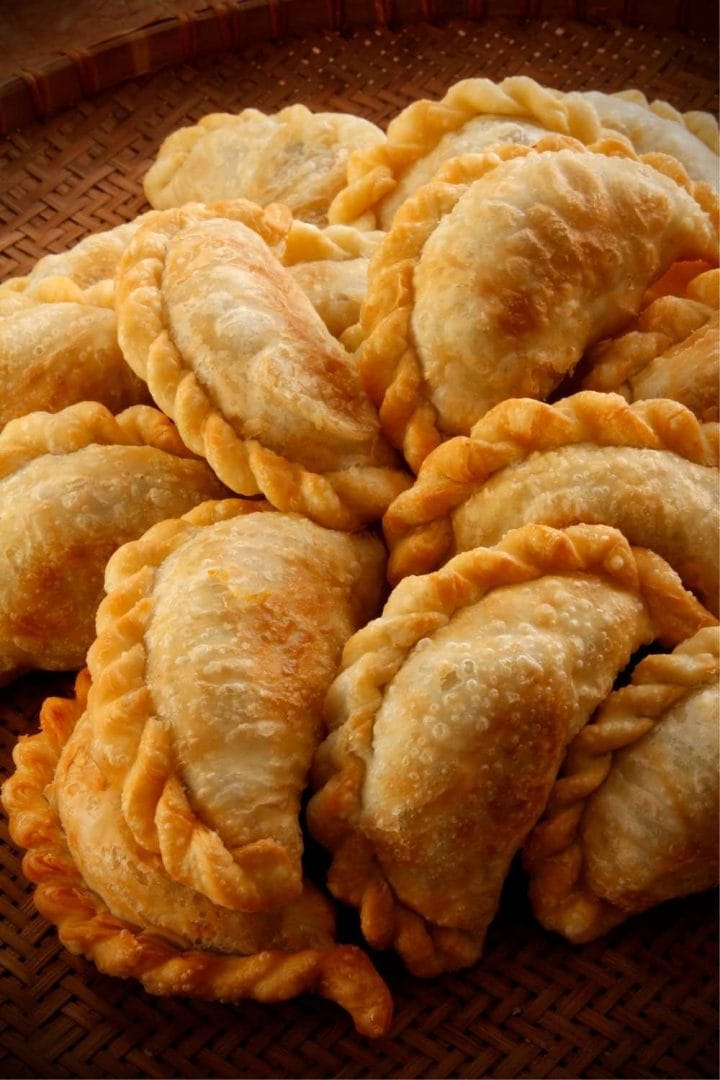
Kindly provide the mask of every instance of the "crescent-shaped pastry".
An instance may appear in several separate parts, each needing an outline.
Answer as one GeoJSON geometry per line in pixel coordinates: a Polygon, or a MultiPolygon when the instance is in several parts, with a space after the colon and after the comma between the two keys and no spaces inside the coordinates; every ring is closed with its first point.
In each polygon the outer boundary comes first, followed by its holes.
{"type": "Polygon", "coordinates": [[[594,143],[602,137],[603,129],[594,108],[577,93],[563,94],[542,86],[528,76],[512,76],[497,83],[485,78],[466,79],[454,84],[440,101],[425,99],[413,102],[392,120],[388,127],[386,141],[355,151],[348,162],[348,184],[336,196],[329,210],[329,220],[334,223],[350,223],[369,228],[389,229],[399,206],[418,188],[433,180],[441,165],[450,158],[483,151],[491,145],[513,143],[532,146],[549,132],[572,136],[584,143],[594,143]]]}
{"type": "Polygon", "coordinates": [[[116,548],[146,531],[154,523],[183,512],[203,501],[228,494],[204,462],[194,459],[182,443],[170,421],[155,409],[138,405],[114,417],[101,404],[85,402],[52,414],[39,412],[11,421],[0,435],[0,629],[0,686],[29,668],[64,670],[81,668],[94,635],[95,612],[102,595],[105,564],[116,548]]]}
{"type": "Polygon", "coordinates": [[[114,412],[149,401],[148,389],[126,364],[117,340],[113,279],[117,264],[129,241],[149,215],[143,215],[134,221],[88,237],[66,252],[44,256],[25,277],[8,279],[0,285],[0,383],[4,389],[0,401],[0,431],[9,420],[40,409],[53,412],[84,400],[97,400],[114,412]]]}
{"type": "Polygon", "coordinates": [[[146,199],[157,209],[167,209],[195,201],[207,203],[228,199],[245,198],[264,206],[277,201],[287,205],[298,218],[318,224],[326,224],[328,207],[336,194],[345,184],[348,157],[355,148],[375,146],[385,141],[384,133],[368,120],[345,113],[313,113],[302,105],[296,103],[271,116],[250,108],[236,115],[221,113],[207,115],[195,125],[177,130],[163,142],[157,158],[144,178],[146,199]]]}
{"type": "Polygon", "coordinates": [[[599,342],[589,350],[581,363],[586,372],[580,384],[584,389],[620,392],[628,401],[664,397],[680,401],[704,420],[717,420],[720,374],[720,270],[708,270],[692,278],[679,293],[664,293],[642,310],[633,324],[618,337],[599,342]]]}
{"type": "MultiPolygon", "coordinates": [[[[302,518],[257,511],[258,503],[233,500],[204,505],[184,518],[163,523],[117,553],[107,566],[106,597],[97,613],[98,638],[87,655],[94,686],[89,705],[93,756],[104,775],[121,793],[123,816],[138,845],[159,856],[166,873],[175,881],[207,896],[213,903],[246,911],[264,910],[299,896],[302,884],[299,808],[313,754],[321,737],[321,706],[347,638],[379,610],[385,558],[382,546],[375,538],[332,532],[302,518]]],[[[110,871],[105,856],[92,872],[95,881],[110,871]]]]}
{"type": "Polygon", "coordinates": [[[328,693],[327,714],[332,732],[317,754],[316,782],[320,789],[308,806],[310,831],[334,853],[328,882],[335,896],[360,908],[362,931],[372,946],[396,948],[412,972],[425,977],[475,962],[512,859],[544,808],[567,745],[606,696],[635,649],[656,638],[673,645],[715,621],[682,586],[667,564],[646,549],[632,548],[616,529],[581,525],[561,531],[533,524],[508,535],[498,546],[462,553],[434,574],[404,579],[391,595],[382,616],[355,635],[345,647],[342,671],[328,693]]]}
{"type": "Polygon", "coordinates": [[[409,482],[405,473],[396,467],[395,455],[380,434],[377,417],[363,391],[351,355],[334,339],[298,285],[270,250],[268,243],[281,247],[292,222],[284,207],[261,208],[240,201],[205,209],[195,206],[157,213],[134,238],[120,264],[117,281],[119,339],[128,363],[148,384],[155,401],[174,421],[190,449],[206,458],[221,480],[240,495],[264,494],[277,509],[301,513],[328,527],[352,530],[380,517],[391,501],[409,482]]]}
{"type": "Polygon", "coordinates": [[[706,112],[695,112],[684,115],[665,102],[656,101],[651,104],[641,91],[629,90],[611,94],[594,91],[584,91],[581,96],[594,107],[603,125],[622,134],[630,140],[638,153],[659,152],[670,155],[680,161],[690,177],[706,182],[716,189],[720,186],[720,159],[718,155],[718,126],[716,118],[706,112]]]}
{"type": "Polygon", "coordinates": [[[617,527],[633,544],[650,547],[666,560],[709,609],[718,610],[718,425],[703,425],[683,406],[665,399],[628,405],[621,396],[585,391],[550,405],[527,399],[512,399],[493,408],[473,429],[472,436],[452,438],[426,458],[415,484],[392,504],[384,519],[386,538],[391,549],[390,580],[433,569],[452,554],[497,542],[508,530],[533,522],[562,527],[581,522],[617,527]]]}
{"type": "Polygon", "coordinates": [[[292,223],[279,258],[305,293],[331,333],[344,341],[343,333],[358,322],[361,306],[367,291],[367,274],[369,260],[385,234],[379,231],[361,231],[350,226],[336,225],[321,229],[299,221],[292,223]]]}
{"type": "Polygon", "coordinates": [[[593,720],[574,740],[543,817],[524,848],[524,861],[531,875],[531,896],[535,913],[545,927],[558,931],[574,942],[588,942],[633,915],[663,901],[708,888],[718,883],[718,627],[704,628],[669,654],[650,655],[636,667],[630,685],[612,694],[593,720]]]}
{"type": "Polygon", "coordinates": [[[21,739],[14,752],[16,772],[4,785],[2,796],[14,842],[28,850],[23,860],[23,872],[37,886],[34,899],[40,914],[57,925],[60,940],[71,952],[88,956],[104,974],[138,978],[149,993],[231,1001],[249,998],[272,1003],[310,990],[339,1003],[351,1013],[359,1031],[372,1037],[386,1033],[392,1013],[389,993],[365,955],[358,948],[334,945],[334,914],[328,901],[308,883],[297,901],[271,912],[249,915],[216,906],[201,894],[170,880],[157,856],[139,847],[124,821],[118,789],[106,781],[92,753],[92,719],[85,713],[89,680],[85,671],[78,677],[75,700],[48,698],[41,712],[41,733],[21,739]],[[105,858],[112,869],[96,884],[91,867],[105,858]],[[95,850],[88,863],[84,855],[95,850]]]}
{"type": "Polygon", "coordinates": [[[490,407],[511,396],[545,398],[571,370],[592,343],[617,331],[639,310],[646,288],[680,258],[717,260],[717,198],[706,185],[691,183],[678,164],[657,154],[642,162],[626,147],[608,140],[589,148],[559,136],[549,136],[532,148],[510,146],[446,162],[434,183],[425,186],[402,206],[370,266],[367,298],[361,313],[360,373],[370,398],[379,409],[383,430],[416,472],[425,456],[447,435],[465,434],[490,407]]]}

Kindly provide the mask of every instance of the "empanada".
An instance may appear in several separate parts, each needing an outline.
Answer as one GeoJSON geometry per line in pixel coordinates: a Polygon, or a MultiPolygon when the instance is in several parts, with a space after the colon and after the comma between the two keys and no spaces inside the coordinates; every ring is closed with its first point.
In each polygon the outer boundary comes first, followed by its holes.
{"type": "Polygon", "coordinates": [[[69,951],[87,956],[106,974],[138,978],[149,993],[234,1001],[247,997],[271,1003],[311,990],[341,1004],[351,1013],[359,1031],[370,1036],[386,1033],[392,1013],[389,993],[365,955],[357,948],[334,945],[334,914],[328,901],[308,883],[297,901],[275,911],[249,915],[212,904],[204,895],[171,881],[157,856],[139,847],[124,821],[119,792],[103,776],[92,753],[92,720],[86,709],[89,679],[85,671],[78,678],[75,700],[49,698],[42,709],[40,734],[21,739],[14,752],[16,772],[4,785],[2,795],[14,841],[28,849],[23,861],[24,874],[36,885],[35,904],[43,916],[57,925],[60,939],[69,951]],[[111,871],[98,887],[86,862],[91,866],[106,857],[111,871]]]}
{"type": "Polygon", "coordinates": [[[291,226],[279,256],[283,264],[303,290],[331,333],[344,341],[343,333],[358,322],[361,306],[367,291],[367,274],[369,259],[385,234],[379,231],[361,231],[350,226],[336,225],[323,229],[298,221],[291,226]]]}
{"type": "Polygon", "coordinates": [[[317,754],[315,782],[321,788],[308,805],[308,822],[314,835],[334,853],[328,882],[335,896],[360,908],[363,933],[372,946],[397,949],[412,972],[426,977],[476,961],[511,861],[544,808],[566,746],[605,697],[636,648],[656,638],[673,645],[715,621],[682,586],[667,563],[646,549],[632,548],[614,528],[580,525],[561,531],[534,524],[510,533],[498,546],[464,553],[430,576],[406,578],[393,592],[381,617],[356,634],[345,647],[342,671],[328,693],[326,712],[332,732],[317,754]]]}
{"type": "Polygon", "coordinates": [[[367,297],[361,313],[360,372],[369,395],[379,409],[383,430],[416,472],[425,456],[447,435],[466,433],[490,407],[511,396],[547,397],[592,343],[615,332],[638,312],[646,288],[679,258],[716,260],[718,200],[706,185],[692,183],[672,159],[654,155],[651,163],[637,159],[620,144],[606,142],[587,149],[573,140],[551,135],[531,149],[512,145],[446,162],[435,182],[422,188],[399,209],[391,230],[370,262],[367,297]]]}
{"type": "Polygon", "coordinates": [[[138,405],[114,417],[101,404],[85,402],[52,414],[39,412],[11,421],[0,435],[0,653],[0,685],[29,668],[61,670],[81,668],[94,635],[94,615],[101,596],[106,559],[123,543],[140,535],[154,523],[180,513],[208,499],[223,497],[227,492],[204,462],[194,458],[182,443],[170,421],[155,409],[138,405]]]}
{"type": "Polygon", "coordinates": [[[629,405],[620,396],[586,391],[549,405],[528,399],[512,399],[493,408],[474,428],[470,438],[458,437],[442,445],[425,460],[415,484],[392,504],[384,519],[386,537],[391,548],[390,577],[393,582],[408,574],[428,571],[456,552],[496,543],[508,530],[533,522],[562,527],[580,522],[617,527],[634,544],[651,547],[669,563],[709,609],[718,610],[718,425],[701,425],[690,411],[670,400],[655,400],[629,405]]]}
{"type": "MultiPolygon", "coordinates": [[[[302,840],[298,821],[299,805],[311,759],[322,734],[320,717],[323,698],[336,670],[342,646],[349,636],[379,609],[385,552],[377,539],[328,531],[303,518],[256,511],[258,503],[233,500],[205,505],[181,519],[164,522],[133,545],[127,545],[108,563],[105,598],[97,616],[98,637],[87,658],[96,689],[91,693],[92,754],[102,772],[122,793],[123,815],[138,845],[159,856],[166,872],[175,882],[200,891],[216,904],[249,912],[283,904],[300,893],[302,840]]],[[[109,867],[105,856],[92,868],[93,879],[101,883],[109,867]]]]}
{"type": "Polygon", "coordinates": [[[720,270],[712,269],[694,277],[676,294],[666,292],[642,310],[635,321],[620,336],[599,342],[589,350],[582,362],[585,373],[579,385],[587,389],[619,392],[629,401],[665,396],[680,401],[704,420],[717,420],[720,374],[720,328],[718,316],[720,301],[720,270]]]}
{"type": "Polygon", "coordinates": [[[718,883],[718,627],[704,628],[669,654],[650,655],[636,667],[630,685],[612,694],[593,721],[574,739],[543,818],[529,838],[523,855],[531,877],[531,896],[535,913],[545,927],[558,931],[576,943],[591,940],[630,916],[663,901],[711,887],[718,883]]]}
{"type": "Polygon", "coordinates": [[[9,279],[0,285],[0,382],[4,390],[0,399],[0,431],[10,419],[38,410],[56,411],[80,401],[97,400],[114,412],[150,400],[147,389],[125,362],[117,340],[113,277],[120,257],[147,214],[129,223],[88,237],[66,252],[44,256],[26,276],[9,279]]]}
{"type": "Polygon", "coordinates": [[[329,220],[334,223],[351,223],[370,228],[389,229],[399,206],[420,187],[433,180],[440,166],[447,160],[464,154],[485,151],[490,145],[512,143],[532,146],[550,131],[571,136],[585,143],[595,143],[603,134],[602,126],[593,107],[577,93],[563,94],[542,86],[527,76],[512,76],[497,83],[485,78],[466,79],[454,84],[440,101],[424,99],[412,103],[389,123],[386,141],[355,151],[348,164],[348,184],[336,196],[329,210],[329,220]]]}
{"type": "Polygon", "coordinates": [[[651,104],[642,92],[633,89],[611,94],[595,91],[582,91],[581,96],[592,104],[603,124],[629,138],[638,153],[659,152],[670,155],[680,161],[691,178],[704,181],[717,189],[720,185],[720,160],[718,156],[718,122],[709,112],[694,112],[683,115],[666,102],[656,100],[651,104]]]}
{"type": "Polygon", "coordinates": [[[238,114],[209,114],[193,126],[180,129],[166,139],[144,180],[145,194],[151,205],[158,209],[177,207],[192,201],[207,203],[243,197],[264,206],[276,201],[287,205],[298,218],[318,224],[326,223],[329,204],[346,181],[347,159],[353,149],[375,146],[384,142],[385,134],[368,120],[345,113],[313,113],[303,105],[295,104],[269,116],[250,108],[238,114]]]}
{"type": "Polygon", "coordinates": [[[129,365],[148,383],[154,399],[176,422],[182,438],[194,452],[204,455],[222,481],[242,495],[264,494],[277,509],[300,512],[331,528],[353,529],[381,516],[391,500],[409,481],[380,432],[376,414],[363,391],[351,356],[331,335],[303,292],[267,245],[282,247],[292,221],[283,207],[260,208],[240,201],[205,209],[196,206],[159,213],[135,236],[120,264],[117,282],[117,305],[120,342],[129,365]]]}

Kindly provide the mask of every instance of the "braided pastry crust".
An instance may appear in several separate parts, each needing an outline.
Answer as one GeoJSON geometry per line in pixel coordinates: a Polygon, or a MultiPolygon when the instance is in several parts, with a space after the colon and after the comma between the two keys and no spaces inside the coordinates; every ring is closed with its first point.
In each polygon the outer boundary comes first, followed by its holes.
{"type": "Polygon", "coordinates": [[[36,413],[11,421],[0,435],[0,547],[7,556],[0,561],[0,684],[35,666],[59,671],[81,667],[93,638],[95,611],[101,597],[106,560],[123,542],[136,538],[155,523],[227,492],[204,462],[195,459],[181,441],[172,423],[159,410],[137,405],[115,417],[101,404],[86,402],[68,407],[57,414],[36,413]]]}
{"type": "Polygon", "coordinates": [[[463,553],[432,575],[404,579],[392,594],[382,616],[352,637],[345,648],[342,671],[329,691],[326,708],[331,733],[318,752],[315,769],[316,792],[307,808],[311,832],[334,853],[328,881],[335,896],[360,908],[363,932],[372,946],[397,949],[412,972],[426,977],[473,962],[479,956],[510,862],[544,807],[567,744],[611,690],[614,679],[639,644],[658,638],[673,645],[714,620],[683,588],[667,564],[646,549],[632,549],[618,531],[600,526],[577,526],[561,531],[534,524],[510,533],[499,546],[463,553]]]}
{"type": "Polygon", "coordinates": [[[118,812],[98,769],[89,746],[87,721],[81,719],[87,703],[89,675],[83,671],[77,679],[75,700],[49,698],[42,707],[40,734],[22,738],[13,753],[17,771],[3,786],[2,797],[14,842],[28,849],[23,861],[24,874],[36,885],[35,904],[43,916],[58,926],[59,939],[71,952],[89,957],[104,974],[138,978],[149,993],[231,1001],[249,998],[265,1002],[281,1001],[304,992],[315,992],[347,1008],[361,1033],[375,1037],[386,1032],[392,1019],[389,992],[363,952],[357,948],[333,944],[334,918],[328,902],[308,885],[299,901],[271,915],[241,916],[216,907],[179,886],[168,886],[154,856],[141,857],[126,829],[106,831],[106,813],[111,820],[118,812]],[[117,857],[128,854],[145,876],[148,897],[157,887],[160,898],[156,921],[113,911],[85,879],[72,851],[72,832],[65,831],[57,811],[57,786],[78,770],[81,791],[87,792],[90,828],[99,828],[98,842],[106,844],[111,834],[117,857]],[[163,924],[163,901],[166,915],[182,920],[183,909],[197,910],[197,919],[174,931],[163,924]]]}
{"type": "Polygon", "coordinates": [[[134,371],[147,381],[155,400],[174,419],[187,446],[206,458],[223,483],[242,495],[264,494],[277,509],[299,512],[328,527],[351,530],[379,517],[408,481],[379,432],[378,421],[361,388],[350,355],[332,338],[303,293],[269,250],[268,244],[281,249],[292,224],[287,210],[276,205],[263,209],[241,201],[207,208],[191,206],[156,214],[130,245],[120,265],[117,284],[119,333],[123,352],[134,371]]]}
{"type": "Polygon", "coordinates": [[[662,901],[712,887],[718,880],[717,826],[718,822],[718,627],[703,628],[669,654],[651,655],[637,665],[630,685],[612,694],[593,720],[573,741],[544,815],[525,845],[524,859],[531,876],[531,896],[535,913],[546,928],[557,930],[574,942],[590,941],[632,915],[662,901]]]}
{"type": "Polygon", "coordinates": [[[225,199],[245,198],[264,206],[276,202],[286,204],[297,217],[319,225],[326,224],[329,204],[345,182],[347,159],[355,147],[373,147],[385,141],[384,133],[368,120],[345,113],[313,113],[301,104],[294,104],[268,116],[255,109],[247,109],[237,114],[216,113],[203,117],[196,125],[177,130],[163,142],[155,162],[145,176],[144,187],[148,202],[157,209],[167,209],[195,201],[207,203],[225,199]]]}
{"type": "Polygon", "coordinates": [[[651,547],[673,566],[685,583],[712,609],[718,602],[718,432],[716,424],[700,424],[690,411],[670,400],[651,400],[628,405],[621,396],[584,391],[550,405],[528,399],[512,399],[498,405],[476,424],[470,437],[455,437],[437,448],[424,462],[414,485],[391,505],[384,518],[385,535],[391,550],[389,573],[391,581],[435,568],[452,553],[497,542],[508,530],[533,522],[560,527],[580,522],[617,527],[633,544],[651,547]]]}
{"type": "Polygon", "coordinates": [[[363,227],[388,229],[399,206],[419,187],[432,180],[443,162],[459,155],[483,151],[491,144],[515,143],[532,145],[549,132],[570,136],[584,143],[594,143],[603,135],[603,128],[592,106],[577,93],[564,94],[545,88],[527,76],[512,76],[497,83],[485,78],[466,79],[454,84],[440,101],[425,99],[415,101],[394,118],[388,126],[386,142],[355,151],[348,162],[348,182],[331,204],[328,216],[331,223],[351,223],[363,227]]]}
{"type": "Polygon", "coordinates": [[[642,310],[635,321],[618,337],[599,342],[589,349],[582,363],[583,370],[589,370],[580,383],[583,389],[620,392],[628,401],[666,397],[683,403],[704,421],[718,420],[720,352],[720,269],[706,270],[690,280],[679,293],[666,292],[642,310]]]}
{"type": "Polygon", "coordinates": [[[677,163],[658,154],[639,159],[623,144],[609,140],[587,148],[562,136],[547,136],[533,148],[508,146],[446,162],[434,182],[425,186],[404,204],[370,265],[367,298],[361,313],[359,363],[364,386],[379,410],[383,430],[416,472],[427,454],[447,435],[465,434],[492,405],[513,396],[546,397],[574,367],[590,343],[616,331],[638,312],[647,287],[679,258],[717,260],[717,198],[706,185],[691,182],[677,163]]]}
{"type": "Polygon", "coordinates": [[[118,262],[129,241],[148,215],[143,215],[132,222],[88,237],[66,252],[43,257],[25,277],[11,278],[0,284],[0,381],[4,389],[0,402],[0,431],[9,420],[40,409],[55,412],[78,401],[97,400],[114,412],[150,400],[146,387],[126,364],[117,340],[113,277],[118,262]]]}

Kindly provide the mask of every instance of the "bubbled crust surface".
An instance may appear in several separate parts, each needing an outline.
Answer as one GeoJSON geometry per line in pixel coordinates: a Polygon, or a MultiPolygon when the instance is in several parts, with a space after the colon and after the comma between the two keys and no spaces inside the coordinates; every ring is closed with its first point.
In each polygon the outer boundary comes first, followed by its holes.
{"type": "Polygon", "coordinates": [[[449,434],[467,433],[474,422],[495,403],[512,396],[545,397],[595,340],[616,330],[638,310],[645,289],[675,258],[712,255],[713,241],[710,221],[683,189],[650,167],[626,158],[559,150],[505,162],[471,185],[427,240],[414,272],[415,301],[410,322],[424,377],[442,429],[449,434]]]}

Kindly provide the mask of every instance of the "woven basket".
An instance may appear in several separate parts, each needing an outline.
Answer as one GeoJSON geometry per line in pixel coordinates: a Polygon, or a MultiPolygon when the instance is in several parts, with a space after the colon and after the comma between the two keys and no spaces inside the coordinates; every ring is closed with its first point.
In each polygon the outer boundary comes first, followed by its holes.
{"type": "MultiPolygon", "coordinates": [[[[375,958],[395,997],[396,1017],[390,1037],[371,1043],[356,1035],[340,1009],[311,997],[272,1007],[250,1003],[233,1006],[151,998],[136,983],[102,977],[90,964],[63,951],[53,930],[36,914],[16,851],[0,821],[0,1077],[91,1077],[366,1077],[717,1077],[716,898],[707,894],[663,905],[590,945],[578,949],[543,931],[531,918],[520,871],[510,878],[481,963],[473,969],[425,983],[409,977],[391,956],[375,958]]],[[[88,233],[129,219],[146,207],[140,181],[163,136],[207,113],[254,106],[270,112],[292,102],[359,113],[382,124],[420,95],[438,97],[460,77],[528,74],[559,89],[637,87],[682,109],[716,109],[715,4],[649,0],[488,0],[484,2],[250,2],[216,3],[196,16],[170,19],[56,60],[43,71],[23,72],[0,87],[0,130],[11,133],[0,145],[0,278],[24,272],[44,253],[66,249],[88,233]]],[[[18,735],[35,729],[39,704],[48,693],[70,692],[70,677],[34,676],[0,692],[0,774],[11,770],[10,753],[18,735]]],[[[345,940],[358,940],[354,916],[341,919],[345,940]]]]}

